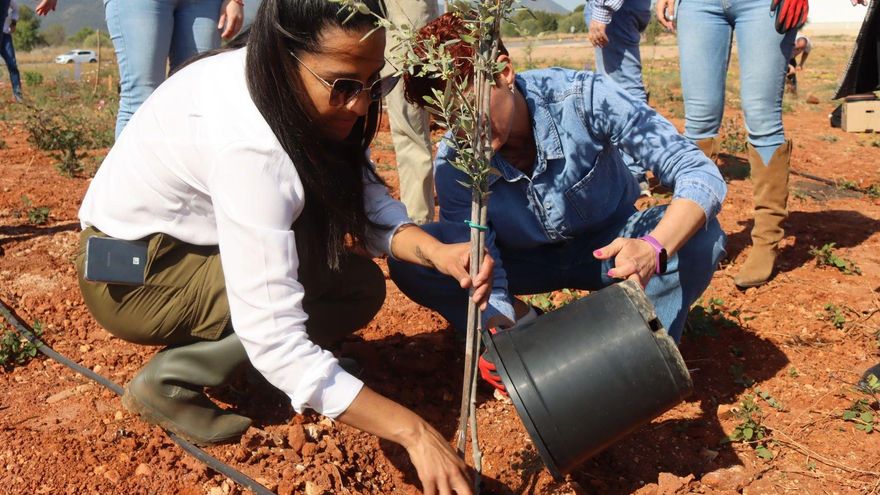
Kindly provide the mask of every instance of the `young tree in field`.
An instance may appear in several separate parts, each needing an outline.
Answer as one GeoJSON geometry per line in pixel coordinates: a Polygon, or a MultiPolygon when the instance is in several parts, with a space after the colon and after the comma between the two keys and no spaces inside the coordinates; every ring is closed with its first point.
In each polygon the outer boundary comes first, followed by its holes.
{"type": "MultiPolygon", "coordinates": [[[[447,3],[447,10],[461,16],[466,21],[467,31],[460,39],[437,45],[429,40],[419,41],[410,25],[395,25],[386,19],[377,18],[377,29],[385,28],[397,47],[396,54],[390,62],[400,73],[442,80],[442,90],[434,88],[432,96],[426,96],[427,110],[433,114],[438,124],[448,130],[446,141],[457,152],[453,165],[467,175],[468,181],[461,186],[470,188],[472,196],[471,218],[468,223],[471,228],[471,276],[476,277],[484,249],[488,195],[488,177],[494,172],[490,166],[492,154],[489,109],[490,86],[494,84],[495,76],[504,66],[496,63],[501,21],[509,17],[513,9],[513,0],[485,0],[473,2],[459,0],[447,3]],[[468,45],[467,53],[472,53],[468,64],[462,64],[462,59],[453,55],[451,48],[458,44],[468,45]],[[462,68],[473,66],[472,76],[462,68]]],[[[463,389],[457,445],[460,454],[464,453],[467,429],[470,425],[475,468],[478,473],[481,469],[481,455],[478,445],[475,409],[477,369],[481,329],[481,314],[475,303],[469,298],[463,389]]],[[[352,11],[368,12],[367,8],[357,0],[333,0],[352,11]]]]}

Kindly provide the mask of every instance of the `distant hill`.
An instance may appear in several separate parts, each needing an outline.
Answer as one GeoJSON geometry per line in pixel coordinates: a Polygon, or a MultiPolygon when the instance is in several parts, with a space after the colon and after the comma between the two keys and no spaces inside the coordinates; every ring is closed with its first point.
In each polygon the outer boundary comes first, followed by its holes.
{"type": "MultiPolygon", "coordinates": [[[[41,26],[45,27],[57,24],[64,26],[67,36],[71,36],[84,27],[95,29],[107,30],[104,13],[103,3],[99,0],[58,0],[56,11],[41,19],[41,26]]],[[[32,9],[36,6],[36,1],[19,0],[19,4],[26,5],[32,9]]]]}

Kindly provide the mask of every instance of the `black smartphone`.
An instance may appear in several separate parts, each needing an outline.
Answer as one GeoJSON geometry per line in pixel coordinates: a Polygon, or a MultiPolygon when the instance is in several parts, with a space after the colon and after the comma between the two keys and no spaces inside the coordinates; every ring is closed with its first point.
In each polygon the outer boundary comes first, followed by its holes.
{"type": "Polygon", "coordinates": [[[147,241],[129,241],[106,237],[98,237],[94,236],[87,239],[85,262],[84,278],[88,281],[128,285],[143,285],[145,280],[145,273],[147,258],[147,241]]]}

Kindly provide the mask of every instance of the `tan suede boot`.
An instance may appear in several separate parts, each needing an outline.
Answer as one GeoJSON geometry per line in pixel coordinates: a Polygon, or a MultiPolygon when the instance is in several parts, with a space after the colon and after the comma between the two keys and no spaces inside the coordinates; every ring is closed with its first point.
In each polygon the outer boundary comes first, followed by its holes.
{"type": "Polygon", "coordinates": [[[750,144],[748,147],[755,208],[753,229],[751,233],[752,239],[752,248],[746,261],[733,280],[738,287],[744,288],[762,285],[771,277],[777,253],[778,243],[784,235],[782,224],[788,213],[786,208],[788,196],[789,170],[792,143],[789,139],[774,152],[769,164],[765,166],[758,152],[750,144]]]}
{"type": "Polygon", "coordinates": [[[698,148],[709,158],[714,162],[717,160],[720,149],[719,141],[717,136],[715,137],[702,139],[695,142],[698,148]]]}

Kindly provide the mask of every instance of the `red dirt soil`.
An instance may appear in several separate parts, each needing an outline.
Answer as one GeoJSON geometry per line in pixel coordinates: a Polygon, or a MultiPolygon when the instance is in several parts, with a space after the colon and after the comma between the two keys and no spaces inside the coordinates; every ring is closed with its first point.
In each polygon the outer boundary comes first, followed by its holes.
{"type": "MultiPolygon", "coordinates": [[[[563,483],[555,482],[546,471],[511,405],[481,389],[478,408],[486,493],[750,493],[876,493],[880,484],[880,433],[865,434],[840,416],[860,395],[853,387],[863,370],[880,361],[877,333],[880,325],[880,200],[792,175],[789,220],[777,277],[765,286],[740,292],[731,280],[748,253],[752,186],[741,174],[744,163],[740,157],[723,156],[722,170],[729,179],[730,190],[720,220],[729,237],[728,257],[704,297],[723,298],[725,313],[740,310],[739,323],[720,329],[717,336],[686,336],[681,348],[695,381],[695,393],[685,402],[584,464],[563,483]],[[782,403],[782,411],[757,398],[772,434],[774,459],[763,461],[748,444],[718,444],[739,423],[730,409],[758,388],[782,403]],[[839,255],[855,261],[862,270],[860,277],[817,266],[808,249],[836,241],[839,255]],[[827,303],[838,305],[847,320],[841,331],[825,319],[827,303]]],[[[14,494],[232,494],[243,490],[181,451],[165,434],[124,410],[117,396],[59,364],[41,357],[0,376],[0,492],[14,494]]],[[[47,155],[32,148],[21,125],[0,122],[6,146],[0,150],[0,243],[6,252],[0,259],[0,295],[27,322],[42,321],[47,343],[59,352],[123,385],[156,351],[111,337],[93,321],[80,297],[73,266],[79,224],[75,215],[89,180],[59,176],[47,155]],[[48,224],[33,227],[22,214],[22,195],[52,211],[48,224]]],[[[212,392],[214,397],[256,420],[240,443],[207,448],[208,452],[279,493],[417,493],[420,486],[404,449],[313,414],[295,415],[281,394],[260,381],[246,377],[212,392]]],[[[406,299],[389,279],[387,301],[375,320],[341,346],[341,353],[360,360],[367,385],[417,411],[452,440],[458,411],[462,366],[461,351],[444,319],[406,299]]],[[[831,102],[786,114],[786,128],[795,140],[794,168],[833,180],[848,179],[862,186],[880,183],[880,149],[870,145],[871,136],[847,134],[826,125],[831,102]],[[836,143],[819,137],[835,135],[836,143]]],[[[397,183],[389,134],[382,132],[372,152],[380,170],[394,188],[397,183]]]]}

